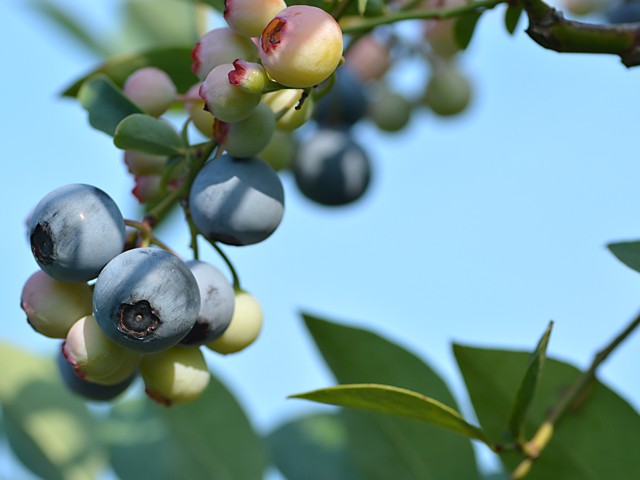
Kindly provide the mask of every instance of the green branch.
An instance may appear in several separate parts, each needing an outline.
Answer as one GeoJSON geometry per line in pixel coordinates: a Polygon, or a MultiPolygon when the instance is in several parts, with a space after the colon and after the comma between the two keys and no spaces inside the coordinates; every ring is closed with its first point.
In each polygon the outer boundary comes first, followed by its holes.
{"type": "Polygon", "coordinates": [[[480,1],[471,2],[463,6],[451,8],[442,8],[414,11],[408,11],[400,10],[386,15],[365,20],[353,25],[343,27],[343,33],[348,34],[361,33],[369,31],[381,25],[385,25],[407,20],[442,19],[457,17],[469,12],[490,10],[498,5],[506,2],[506,0],[478,0],[480,1]]]}

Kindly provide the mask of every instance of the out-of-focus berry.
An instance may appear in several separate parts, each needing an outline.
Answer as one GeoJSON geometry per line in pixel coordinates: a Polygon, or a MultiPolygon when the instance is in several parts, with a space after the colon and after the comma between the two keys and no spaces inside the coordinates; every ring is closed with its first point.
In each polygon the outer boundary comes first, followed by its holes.
{"type": "Polygon", "coordinates": [[[149,114],[157,117],[163,114],[176,99],[177,93],[175,85],[167,73],[155,67],[143,67],[130,75],[125,82],[123,87],[123,91],[125,95],[149,114]]]}
{"type": "Polygon", "coordinates": [[[240,158],[245,158],[254,156],[267,146],[275,130],[276,123],[274,114],[268,106],[261,103],[254,110],[247,118],[239,122],[231,123],[227,123],[216,120],[214,127],[214,136],[223,149],[227,151],[229,155],[240,158]]]}
{"type": "Polygon", "coordinates": [[[372,34],[368,34],[359,39],[345,54],[345,67],[351,70],[360,82],[364,83],[381,78],[388,70],[390,66],[390,54],[389,47],[376,39],[372,34]]]}
{"type": "Polygon", "coordinates": [[[256,155],[270,165],[274,170],[278,171],[285,169],[290,168],[293,162],[297,147],[297,143],[294,136],[289,132],[280,131],[276,129],[269,143],[266,148],[256,155]]]}
{"type": "Polygon", "coordinates": [[[258,37],[269,22],[275,16],[287,6],[284,0],[225,0],[224,18],[229,25],[236,33],[250,37],[258,37]]]}
{"type": "Polygon", "coordinates": [[[242,59],[248,61],[255,61],[258,57],[258,49],[251,39],[241,35],[239,35],[229,28],[224,27],[211,30],[201,37],[195,46],[192,52],[192,69],[202,82],[207,76],[216,66],[224,64],[230,64],[237,59],[242,59]]]}
{"type": "Polygon", "coordinates": [[[289,132],[298,128],[308,121],[311,116],[314,109],[314,102],[312,97],[308,96],[303,99],[304,90],[300,89],[284,89],[262,95],[262,101],[268,105],[276,116],[276,129],[289,132]]]}

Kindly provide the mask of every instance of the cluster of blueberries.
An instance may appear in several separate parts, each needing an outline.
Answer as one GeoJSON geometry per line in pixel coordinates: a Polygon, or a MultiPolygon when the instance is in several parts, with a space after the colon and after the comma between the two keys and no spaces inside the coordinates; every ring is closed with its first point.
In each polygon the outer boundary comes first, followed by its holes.
{"type": "MultiPolygon", "coordinates": [[[[133,247],[127,244],[126,223],[114,201],[104,192],[96,187],[82,184],[71,184],[52,191],[39,202],[29,218],[28,230],[32,253],[41,270],[30,276],[23,289],[21,304],[33,329],[46,336],[63,339],[58,365],[65,381],[74,392],[94,400],[110,400],[124,391],[139,372],[151,397],[166,405],[193,400],[207,387],[209,374],[200,345],[221,353],[238,352],[256,339],[262,323],[262,313],[256,300],[246,292],[235,289],[223,273],[211,264],[196,260],[185,262],[169,251],[151,246],[133,247]]],[[[228,239],[254,239],[267,234],[256,230],[235,232],[226,226],[218,227],[212,225],[209,231],[218,231],[228,239]]],[[[207,168],[203,170],[193,189],[196,195],[207,189],[200,179],[211,178],[207,168]]],[[[220,163],[233,160],[222,157],[220,163]]]]}
{"type": "MultiPolygon", "coordinates": [[[[134,195],[151,209],[170,197],[183,206],[197,246],[197,234],[216,246],[217,242],[237,246],[251,245],[267,239],[281,223],[284,210],[284,192],[277,170],[291,168],[300,191],[308,198],[323,205],[343,205],[361,198],[370,183],[371,161],[352,136],[353,124],[368,116],[382,131],[399,131],[409,122],[412,104],[401,95],[379,87],[390,64],[390,47],[369,34],[354,41],[343,58],[343,36],[338,22],[324,10],[308,5],[287,6],[283,0],[226,0],[224,17],[229,26],[208,31],[194,46],[192,70],[201,80],[181,96],[167,72],[148,66],[132,72],[121,91],[146,114],[159,118],[176,102],[183,104],[190,123],[208,138],[208,148],[186,145],[184,153],[169,158],[144,149],[124,151],[125,164],[135,177],[134,195]],[[292,133],[312,118],[317,123],[303,143],[292,133]]],[[[262,310],[254,297],[240,288],[235,271],[224,255],[233,275],[233,284],[214,265],[198,260],[184,261],[153,235],[154,217],[149,215],[141,223],[124,219],[116,203],[102,190],[86,184],[71,184],[52,191],[37,204],[27,225],[32,253],[40,268],[24,285],[21,304],[33,329],[48,337],[63,339],[57,365],[66,384],[78,394],[94,400],[110,400],[121,394],[138,375],[143,379],[148,396],[166,405],[194,400],[204,391],[211,378],[200,346],[225,354],[241,351],[256,339],[262,327],[262,310]]],[[[438,115],[452,115],[465,109],[469,99],[469,83],[454,68],[435,68],[423,98],[438,115]]],[[[441,22],[425,34],[441,59],[453,56],[452,26],[441,22]]]]}

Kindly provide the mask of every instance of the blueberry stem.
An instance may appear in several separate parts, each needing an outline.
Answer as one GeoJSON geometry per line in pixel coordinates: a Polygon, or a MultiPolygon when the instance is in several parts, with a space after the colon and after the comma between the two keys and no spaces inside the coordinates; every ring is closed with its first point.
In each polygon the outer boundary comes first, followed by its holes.
{"type": "Polygon", "coordinates": [[[638,314],[621,332],[602,349],[596,353],[589,368],[585,371],[572,383],[567,391],[560,399],[555,406],[550,409],[545,419],[536,432],[531,440],[520,446],[526,457],[511,475],[512,480],[524,478],[529,472],[534,462],[539,456],[552,438],[556,426],[569,410],[578,408],[587,398],[596,379],[596,372],[599,367],[622,342],[640,326],[640,314],[638,314]]]}
{"type": "Polygon", "coordinates": [[[350,34],[368,32],[381,25],[390,24],[405,20],[426,19],[443,19],[457,17],[467,13],[476,11],[479,12],[491,9],[502,3],[507,3],[507,0],[478,0],[459,7],[447,8],[437,8],[425,10],[411,11],[402,10],[390,13],[386,15],[365,20],[356,24],[342,28],[343,34],[350,34]]]}
{"type": "Polygon", "coordinates": [[[210,240],[205,238],[208,241],[221,257],[227,265],[233,278],[233,282],[234,290],[238,291],[241,290],[241,286],[240,282],[239,277],[231,261],[221,248],[216,242],[210,240]]]}
{"type": "Polygon", "coordinates": [[[134,228],[140,232],[142,240],[141,243],[143,247],[147,247],[152,244],[157,246],[163,249],[179,258],[181,257],[166,244],[156,237],[153,231],[152,227],[149,223],[144,221],[142,222],[126,219],[124,221],[125,225],[134,228]]]}

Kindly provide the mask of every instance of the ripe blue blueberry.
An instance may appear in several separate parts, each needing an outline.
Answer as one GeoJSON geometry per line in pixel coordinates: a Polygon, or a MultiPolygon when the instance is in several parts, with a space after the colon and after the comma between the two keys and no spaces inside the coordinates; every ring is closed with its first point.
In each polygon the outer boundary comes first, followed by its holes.
{"type": "Polygon", "coordinates": [[[222,335],[230,323],[234,312],[235,296],[233,287],[223,273],[211,264],[196,260],[185,262],[193,274],[198,284],[201,300],[200,312],[196,323],[180,344],[190,346],[202,345],[216,339],[222,335]]]}
{"type": "Polygon", "coordinates": [[[292,167],[297,185],[302,193],[311,200],[326,205],[343,205],[355,201],[364,194],[369,184],[371,175],[371,165],[368,156],[364,150],[354,142],[348,132],[342,130],[322,129],[317,131],[311,139],[301,145],[296,156],[292,167]]]}
{"type": "Polygon", "coordinates": [[[267,163],[256,157],[239,159],[226,155],[208,161],[195,178],[190,192],[189,203],[193,220],[199,232],[211,240],[233,245],[246,245],[258,243],[271,235],[280,223],[284,210],[284,191],[278,175],[267,163]]]}
{"type": "Polygon", "coordinates": [[[368,105],[368,100],[365,94],[365,89],[362,84],[348,68],[340,68],[336,71],[334,84],[329,92],[317,101],[314,109],[313,116],[320,126],[324,127],[345,128],[349,128],[357,122],[365,115],[368,105]]]}
{"type": "Polygon", "coordinates": [[[90,382],[82,379],[76,374],[72,365],[64,357],[60,349],[56,359],[57,366],[63,382],[73,393],[89,400],[98,401],[111,401],[125,391],[136,377],[136,372],[123,381],[113,385],[102,385],[90,382]]]}
{"type": "Polygon", "coordinates": [[[103,270],[96,281],[93,298],[94,308],[94,315],[105,334],[117,344],[138,352],[156,352],[167,349],[175,345],[186,336],[196,322],[200,308],[200,296],[197,282],[190,270],[184,262],[169,252],[156,248],[136,248],[123,253],[114,258],[103,270]]]}
{"type": "Polygon", "coordinates": [[[49,193],[37,204],[29,221],[29,235],[32,252],[41,269],[58,280],[70,282],[82,282],[95,278],[106,264],[123,250],[125,239],[125,227],[122,215],[114,201],[103,191],[93,186],[81,184],[71,184],[59,188],[49,193]]]}
{"type": "Polygon", "coordinates": [[[617,24],[634,23],[640,21],[640,2],[636,1],[628,1],[615,5],[605,14],[610,24],[617,24]]]}

